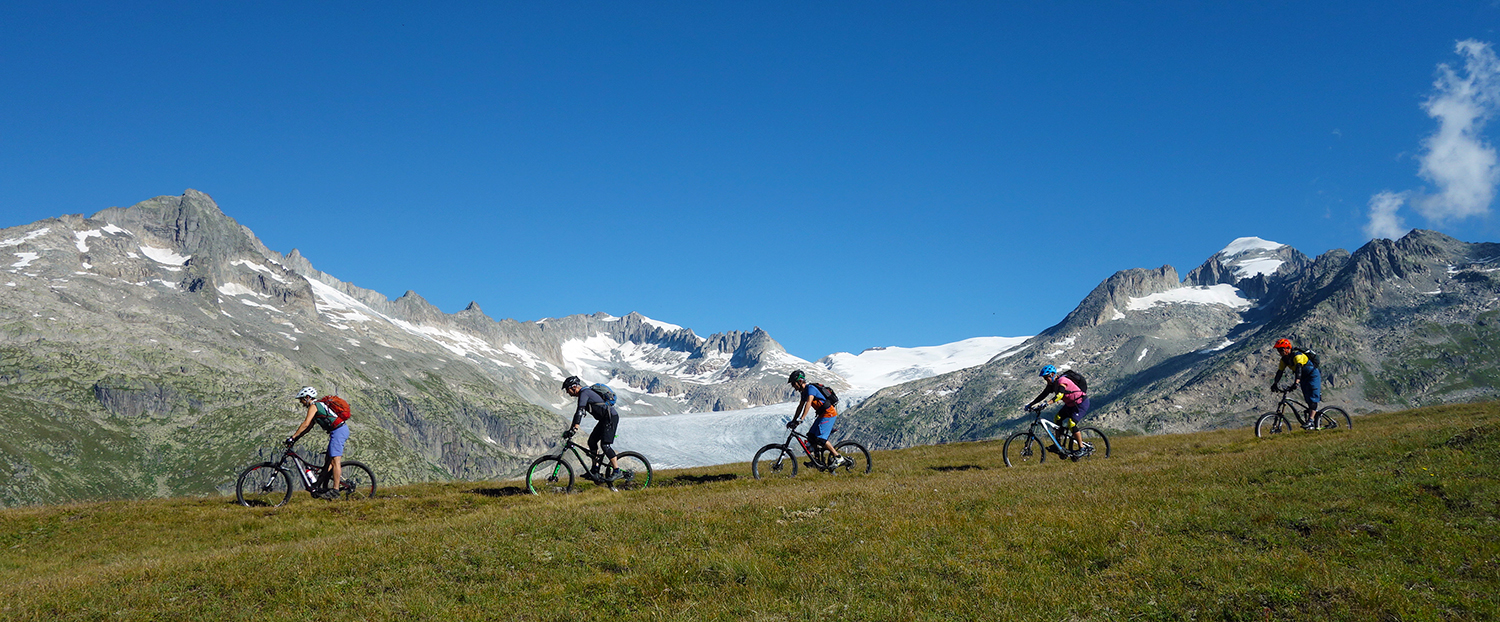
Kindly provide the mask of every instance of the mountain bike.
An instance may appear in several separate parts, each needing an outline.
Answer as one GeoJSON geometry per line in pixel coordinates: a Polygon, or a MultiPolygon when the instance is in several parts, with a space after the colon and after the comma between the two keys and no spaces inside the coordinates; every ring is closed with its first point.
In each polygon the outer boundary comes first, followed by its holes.
{"type": "MultiPolygon", "coordinates": [[[[249,507],[264,506],[279,507],[288,501],[294,489],[289,471],[297,473],[305,490],[316,497],[317,482],[323,477],[328,461],[319,466],[314,466],[295,451],[292,444],[283,444],[278,461],[265,462],[251,466],[242,471],[236,482],[236,497],[240,504],[249,507]]],[[[341,464],[341,479],[337,488],[337,497],[350,500],[374,498],[376,489],[376,479],[372,470],[360,461],[344,460],[341,464]]]]}
{"type": "Polygon", "coordinates": [[[617,469],[610,467],[606,457],[589,452],[588,448],[573,441],[571,436],[564,436],[565,443],[554,453],[544,455],[534,460],[527,468],[525,478],[527,492],[537,495],[548,493],[571,493],[580,487],[575,484],[574,466],[565,459],[570,455],[583,472],[579,477],[596,485],[606,487],[612,490],[633,490],[648,487],[652,479],[652,468],[648,460],[638,452],[628,451],[616,453],[617,469]],[[590,466],[586,470],[581,467],[586,464],[590,466]]]}
{"type": "Polygon", "coordinates": [[[1285,415],[1289,411],[1302,429],[1313,430],[1323,430],[1336,429],[1340,427],[1352,428],[1352,420],[1345,410],[1338,407],[1326,406],[1321,408],[1311,417],[1307,416],[1308,405],[1287,396],[1294,387],[1273,387],[1273,392],[1279,392],[1281,397],[1275,411],[1260,415],[1253,428],[1258,439],[1292,430],[1290,419],[1285,415]]]}
{"type": "Polygon", "coordinates": [[[1063,430],[1057,423],[1041,418],[1046,407],[1028,408],[1026,412],[1035,413],[1032,422],[1026,431],[1018,432],[1007,438],[1002,449],[1004,463],[1009,467],[1044,463],[1048,452],[1054,453],[1062,458],[1077,461],[1093,457],[1108,458],[1111,450],[1108,436],[1098,429],[1091,427],[1078,428],[1082,441],[1081,445],[1068,430],[1063,430]],[[1043,445],[1046,439],[1053,444],[1049,447],[1043,445]]]}
{"type": "MultiPolygon", "coordinates": [[[[789,437],[781,444],[768,444],[759,449],[752,459],[752,475],[757,479],[776,477],[796,477],[798,470],[798,462],[791,443],[795,440],[809,460],[806,465],[811,468],[830,473],[867,474],[873,469],[869,451],[857,441],[845,440],[833,445],[840,455],[850,460],[841,464],[834,464],[833,455],[819,447],[809,446],[807,435],[797,432],[795,428],[789,428],[789,437]]],[[[791,422],[788,417],[784,422],[791,422]]],[[[837,427],[831,431],[838,432],[837,427]]]]}

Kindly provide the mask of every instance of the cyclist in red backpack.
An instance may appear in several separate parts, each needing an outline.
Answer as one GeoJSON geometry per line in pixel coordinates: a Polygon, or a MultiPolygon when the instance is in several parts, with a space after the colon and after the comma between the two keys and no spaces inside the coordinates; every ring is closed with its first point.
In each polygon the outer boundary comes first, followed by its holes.
{"type": "Polygon", "coordinates": [[[817,417],[814,423],[810,425],[807,436],[810,445],[814,448],[829,452],[832,457],[829,464],[834,467],[849,466],[854,464],[852,460],[842,456],[837,452],[829,439],[838,413],[831,401],[816,384],[808,382],[803,371],[795,370],[789,376],[788,381],[801,396],[799,404],[791,421],[786,424],[789,429],[795,429],[801,422],[805,413],[812,412],[816,413],[817,417]]]}
{"type": "Polygon", "coordinates": [[[347,402],[336,396],[328,396],[317,400],[318,392],[312,387],[303,387],[296,396],[297,401],[307,409],[306,417],[294,434],[285,441],[288,447],[292,446],[307,432],[315,422],[329,434],[329,442],[327,448],[327,464],[320,477],[312,494],[320,499],[336,499],[340,496],[337,490],[328,488],[328,482],[341,482],[341,459],[344,447],[349,437],[349,427],[346,422],[350,414],[347,402]]]}

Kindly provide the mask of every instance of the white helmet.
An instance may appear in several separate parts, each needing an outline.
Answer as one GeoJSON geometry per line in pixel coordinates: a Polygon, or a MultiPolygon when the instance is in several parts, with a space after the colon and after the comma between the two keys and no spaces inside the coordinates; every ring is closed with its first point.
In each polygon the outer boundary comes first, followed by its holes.
{"type": "Polygon", "coordinates": [[[317,390],[312,387],[308,386],[301,389],[295,397],[299,399],[303,397],[316,398],[318,394],[317,390]]]}

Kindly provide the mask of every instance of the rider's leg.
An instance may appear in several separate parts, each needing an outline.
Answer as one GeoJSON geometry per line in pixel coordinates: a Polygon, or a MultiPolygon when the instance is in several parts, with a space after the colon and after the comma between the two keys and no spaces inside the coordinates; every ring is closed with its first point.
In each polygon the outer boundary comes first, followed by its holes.
{"type": "Polygon", "coordinates": [[[327,462],[320,480],[319,485],[326,488],[337,489],[342,481],[341,472],[341,459],[345,444],[351,434],[347,423],[330,432],[329,443],[327,447],[327,462]]]}
{"type": "Polygon", "coordinates": [[[1320,369],[1313,368],[1306,372],[1300,382],[1303,396],[1308,405],[1308,412],[1309,424],[1314,423],[1319,404],[1321,400],[1321,387],[1322,381],[1320,369]]]}
{"type": "Polygon", "coordinates": [[[599,464],[601,456],[609,459],[610,467],[618,469],[617,455],[611,444],[615,441],[618,417],[612,417],[605,420],[599,421],[589,439],[589,449],[594,458],[596,468],[599,464]]]}
{"type": "Polygon", "coordinates": [[[834,407],[829,407],[824,412],[819,414],[810,431],[814,433],[817,439],[821,441],[820,447],[829,452],[836,459],[841,456],[834,447],[830,439],[832,431],[837,416],[837,412],[834,407]]]}

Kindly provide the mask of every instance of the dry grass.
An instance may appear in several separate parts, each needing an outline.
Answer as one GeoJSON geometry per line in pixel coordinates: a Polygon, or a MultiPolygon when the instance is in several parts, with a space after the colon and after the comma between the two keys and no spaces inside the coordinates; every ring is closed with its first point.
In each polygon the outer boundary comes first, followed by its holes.
{"type": "Polygon", "coordinates": [[[731,619],[736,620],[1073,620],[1496,619],[1500,580],[1500,404],[1435,408],[1355,419],[1356,429],[1256,440],[1248,429],[1116,440],[1111,459],[1007,469],[995,441],[875,453],[875,474],[855,478],[807,472],[792,480],[756,482],[744,464],[659,473],[652,489],[624,494],[597,491],[548,499],[519,495],[516,482],[423,485],[384,490],[376,500],[356,503],[314,502],[302,492],[284,509],[247,509],[224,498],[159,500],[28,508],[0,512],[0,618],[19,620],[196,620],[200,619],[415,620],[731,619]]]}

